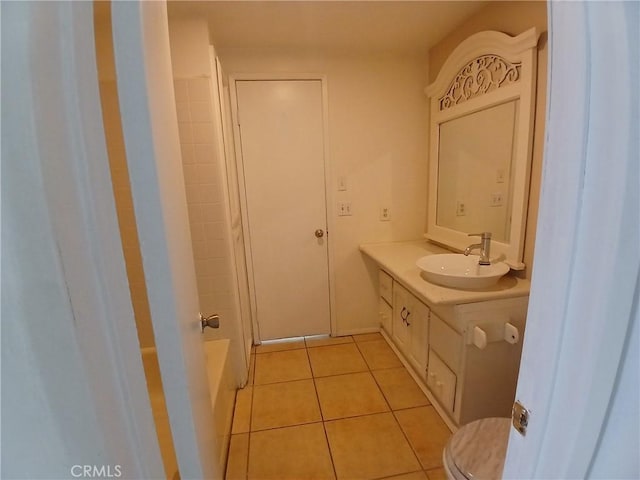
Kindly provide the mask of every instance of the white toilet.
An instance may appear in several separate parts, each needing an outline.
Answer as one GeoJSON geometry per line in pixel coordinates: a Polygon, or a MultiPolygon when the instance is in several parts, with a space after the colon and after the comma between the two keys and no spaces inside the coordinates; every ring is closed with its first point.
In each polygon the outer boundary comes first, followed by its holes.
{"type": "Polygon", "coordinates": [[[477,479],[488,480],[501,478],[505,460],[511,419],[507,418],[485,418],[470,423],[460,428],[449,440],[443,453],[443,462],[445,471],[449,480],[464,480],[477,479]]]}

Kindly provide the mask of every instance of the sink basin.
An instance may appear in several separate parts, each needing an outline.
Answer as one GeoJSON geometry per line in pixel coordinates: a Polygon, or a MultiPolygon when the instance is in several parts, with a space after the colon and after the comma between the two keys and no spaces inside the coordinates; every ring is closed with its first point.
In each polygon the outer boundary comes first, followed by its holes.
{"type": "Polygon", "coordinates": [[[428,255],[419,259],[415,264],[423,271],[423,277],[428,281],[443,286],[462,289],[479,289],[489,287],[497,283],[502,276],[509,272],[509,266],[501,262],[497,262],[486,266],[478,264],[479,259],[478,255],[449,254],[428,255]]]}

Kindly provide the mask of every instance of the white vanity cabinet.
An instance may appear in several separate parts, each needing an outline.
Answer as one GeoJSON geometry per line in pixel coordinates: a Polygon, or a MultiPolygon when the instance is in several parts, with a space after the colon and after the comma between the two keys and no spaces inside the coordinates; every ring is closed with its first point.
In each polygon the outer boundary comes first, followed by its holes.
{"type": "Polygon", "coordinates": [[[360,249],[378,264],[380,325],[387,338],[399,351],[404,361],[415,373],[436,409],[451,426],[460,426],[479,418],[492,417],[509,417],[514,399],[523,340],[530,285],[529,280],[507,275],[492,288],[481,290],[460,290],[439,286],[425,281],[415,261],[425,255],[443,253],[441,248],[419,241],[413,242],[363,245],[360,249]]]}
{"type": "Polygon", "coordinates": [[[430,309],[425,305],[399,283],[394,281],[393,290],[393,314],[392,337],[396,345],[421,378],[425,378],[427,364],[428,326],[430,309]]]}
{"type": "Polygon", "coordinates": [[[436,307],[430,318],[429,357],[427,376],[428,387],[457,425],[462,425],[479,418],[494,417],[509,417],[514,399],[520,362],[529,296],[517,297],[441,307],[436,307]],[[451,397],[452,388],[455,392],[452,404],[451,397]]]}

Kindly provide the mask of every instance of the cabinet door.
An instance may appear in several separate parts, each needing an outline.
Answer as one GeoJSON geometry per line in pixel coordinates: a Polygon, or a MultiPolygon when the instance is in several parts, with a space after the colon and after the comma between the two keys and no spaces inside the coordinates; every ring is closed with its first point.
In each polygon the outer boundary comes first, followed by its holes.
{"type": "Polygon", "coordinates": [[[379,314],[381,327],[390,335],[392,334],[392,326],[393,316],[392,307],[387,303],[388,302],[381,297],[379,299],[379,314]]]}
{"type": "Polygon", "coordinates": [[[454,407],[456,388],[456,376],[437,355],[434,351],[430,351],[429,356],[427,383],[428,388],[435,395],[442,405],[450,412],[454,412],[454,407]]]}
{"type": "Polygon", "coordinates": [[[409,322],[409,353],[410,359],[416,368],[421,377],[426,376],[428,349],[429,316],[430,312],[428,307],[414,297],[412,303],[412,313],[409,322]]]}
{"type": "Polygon", "coordinates": [[[411,321],[412,311],[411,313],[410,296],[408,291],[397,283],[395,283],[393,290],[393,338],[398,348],[406,354],[408,350],[409,329],[407,323],[411,321]]]}

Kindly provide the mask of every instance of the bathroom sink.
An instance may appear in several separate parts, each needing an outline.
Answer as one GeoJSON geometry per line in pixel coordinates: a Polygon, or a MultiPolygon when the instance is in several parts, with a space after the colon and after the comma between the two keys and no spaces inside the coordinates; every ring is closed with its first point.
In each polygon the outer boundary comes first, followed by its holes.
{"type": "Polygon", "coordinates": [[[415,263],[422,271],[423,276],[427,281],[446,287],[465,289],[479,289],[489,287],[497,283],[502,276],[509,272],[509,266],[501,262],[497,262],[487,266],[478,264],[479,256],[475,255],[466,256],[462,254],[439,254],[422,257],[415,263]]]}

